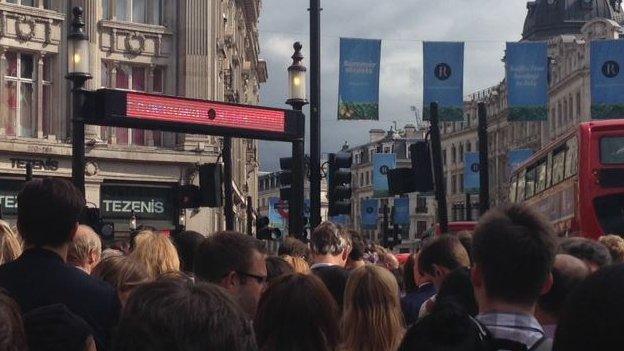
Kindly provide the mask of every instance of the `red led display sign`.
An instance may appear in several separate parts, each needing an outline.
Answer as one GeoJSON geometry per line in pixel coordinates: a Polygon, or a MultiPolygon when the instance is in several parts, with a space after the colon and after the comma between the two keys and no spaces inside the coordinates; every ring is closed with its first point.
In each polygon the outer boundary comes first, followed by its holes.
{"type": "Polygon", "coordinates": [[[234,128],[243,128],[257,131],[274,132],[284,132],[286,115],[285,111],[263,109],[250,107],[244,107],[193,100],[182,99],[164,96],[158,96],[135,93],[126,93],[126,116],[132,118],[145,119],[170,122],[187,123],[234,128]]]}
{"type": "Polygon", "coordinates": [[[85,123],[97,125],[161,130],[186,133],[216,135],[258,139],[288,141],[304,137],[304,118],[301,112],[290,110],[210,101],[111,89],[101,89],[87,94],[86,109],[94,112],[85,113],[85,123]]]}

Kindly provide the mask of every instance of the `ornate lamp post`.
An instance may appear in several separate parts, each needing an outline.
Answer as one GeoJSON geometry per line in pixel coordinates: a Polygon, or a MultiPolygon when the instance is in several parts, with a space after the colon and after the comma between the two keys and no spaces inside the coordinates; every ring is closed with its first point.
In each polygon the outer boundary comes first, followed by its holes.
{"type": "Polygon", "coordinates": [[[303,56],[301,52],[302,46],[300,42],[295,42],[293,47],[295,51],[291,58],[293,59],[293,63],[288,67],[289,93],[289,99],[285,102],[295,110],[301,111],[303,107],[308,104],[306,93],[306,67],[302,65],[303,56]]]}

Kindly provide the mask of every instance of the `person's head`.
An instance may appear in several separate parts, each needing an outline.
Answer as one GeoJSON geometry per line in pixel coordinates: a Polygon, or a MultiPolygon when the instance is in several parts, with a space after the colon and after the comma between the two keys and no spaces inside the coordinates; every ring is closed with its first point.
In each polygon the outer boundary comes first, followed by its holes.
{"type": "Polygon", "coordinates": [[[151,280],[146,269],[145,264],[127,256],[112,256],[101,261],[94,268],[91,274],[108,283],[116,289],[119,299],[123,305],[127,300],[132,291],[138,286],[151,280]]]}
{"type": "Polygon", "coordinates": [[[79,316],[70,311],[65,305],[59,304],[55,304],[37,308],[30,311],[23,316],[25,330],[28,342],[28,348],[32,351],[55,351],[59,350],[76,351],[95,351],[96,347],[95,342],[93,337],[94,333],[90,325],[79,316]]]}
{"type": "Polygon", "coordinates": [[[449,273],[443,282],[437,294],[436,301],[433,310],[444,304],[447,301],[451,301],[461,308],[467,313],[472,316],[476,316],[478,313],[478,305],[475,297],[469,269],[464,267],[460,267],[449,273]]]}
{"type": "Polygon", "coordinates": [[[540,215],[527,207],[520,205],[513,205],[509,207],[493,209],[483,216],[475,230],[473,240],[473,255],[474,263],[471,270],[473,284],[480,309],[492,308],[491,304],[501,304],[512,305],[532,313],[535,303],[540,295],[548,291],[552,283],[551,271],[554,259],[555,241],[552,226],[540,215]]]}
{"type": "Polygon", "coordinates": [[[470,263],[469,256],[461,242],[455,236],[449,235],[442,235],[433,239],[426,243],[420,252],[418,259],[418,268],[420,272],[425,278],[429,280],[439,289],[447,274],[460,267],[469,267],[470,263]]]}
{"type": "Polygon", "coordinates": [[[580,237],[575,237],[562,240],[559,245],[559,252],[565,254],[571,255],[584,261],[589,267],[592,272],[612,263],[611,255],[607,247],[598,241],[580,237]]]}
{"type": "Polygon", "coordinates": [[[364,249],[365,247],[363,239],[359,232],[352,230],[347,230],[351,245],[351,249],[348,258],[346,266],[349,269],[353,269],[361,267],[365,264],[364,259],[364,249]]]}
{"type": "Polygon", "coordinates": [[[1,291],[0,292],[0,350],[9,351],[27,351],[27,346],[26,337],[19,307],[16,302],[1,291]]]}
{"type": "Polygon", "coordinates": [[[100,238],[91,227],[84,225],[79,225],[71,244],[69,246],[67,258],[68,263],[81,269],[82,269],[89,274],[93,268],[100,260],[102,252],[101,242],[100,238]]]}
{"type": "Polygon", "coordinates": [[[70,243],[77,230],[79,219],[85,206],[84,196],[77,188],[68,181],[56,178],[45,178],[28,181],[18,195],[18,214],[17,225],[19,233],[27,246],[57,248],[70,243]]]}
{"type": "Polygon", "coordinates": [[[462,245],[463,245],[465,249],[468,254],[470,262],[472,263],[472,254],[473,232],[464,230],[457,233],[457,237],[462,245]]]}
{"type": "Polygon", "coordinates": [[[291,265],[295,273],[308,274],[312,273],[311,272],[309,265],[304,259],[300,257],[296,257],[285,255],[286,256],[281,256],[283,259],[291,265]]]}
{"type": "Polygon", "coordinates": [[[219,285],[235,296],[243,308],[250,316],[254,315],[261,295],[266,286],[267,271],[265,259],[266,251],[263,242],[252,237],[236,232],[220,232],[206,238],[200,245],[195,255],[194,272],[196,277],[219,285]]]}
{"type": "Polygon", "coordinates": [[[164,279],[139,286],[130,297],[123,311],[112,350],[117,351],[211,350],[252,351],[256,350],[253,330],[244,313],[232,298],[220,287],[208,283],[177,279],[164,279]]]}
{"type": "Polygon", "coordinates": [[[573,256],[565,254],[556,255],[552,271],[553,281],[551,289],[545,294],[539,297],[536,310],[536,316],[542,325],[552,324],[556,324],[558,320],[567,297],[590,273],[589,267],[581,260],[573,256]]]}
{"type": "Polygon", "coordinates": [[[420,251],[413,255],[414,257],[414,264],[413,269],[414,283],[415,283],[417,287],[419,287],[424,284],[428,283],[432,283],[431,279],[429,276],[422,273],[419,267],[419,263],[420,251]]]}
{"type": "Polygon", "coordinates": [[[4,221],[0,220],[0,265],[10,262],[16,259],[20,256],[22,252],[22,248],[20,240],[17,234],[13,231],[8,223],[4,221]]]}
{"type": "Polygon", "coordinates": [[[599,238],[599,242],[605,246],[609,250],[612,259],[612,263],[615,264],[624,263],[624,240],[621,236],[615,235],[606,235],[599,238]]]}
{"type": "Polygon", "coordinates": [[[180,270],[180,260],[176,249],[172,242],[166,235],[149,231],[143,231],[138,233],[134,240],[134,251],[129,255],[146,266],[148,275],[151,279],[155,279],[161,274],[180,270]]]}
{"type": "Polygon", "coordinates": [[[408,330],[398,350],[401,351],[424,350],[465,351],[479,351],[483,350],[483,335],[475,321],[459,305],[452,303],[441,304],[429,314],[418,321],[408,330]]]}
{"type": "Polygon", "coordinates": [[[294,273],[293,267],[284,259],[280,257],[274,256],[270,256],[266,258],[267,280],[269,284],[274,280],[282,275],[294,273]]]}
{"type": "Polygon", "coordinates": [[[204,236],[197,232],[193,231],[184,231],[172,236],[173,242],[177,250],[180,260],[181,270],[187,272],[191,272],[193,269],[193,264],[196,250],[205,238],[204,236]]]}
{"type": "Polygon", "coordinates": [[[335,302],[323,283],[313,275],[291,274],[279,277],[271,284],[260,300],[254,324],[259,347],[261,351],[284,350],[315,351],[335,351],[339,343],[338,310],[335,302]]]}
{"type": "Polygon", "coordinates": [[[342,267],[338,266],[327,266],[316,268],[313,272],[325,285],[333,297],[339,309],[342,310],[347,281],[349,277],[349,271],[342,267]]]}
{"type": "Polygon", "coordinates": [[[348,279],[344,300],[344,311],[341,323],[344,350],[396,350],[400,343],[404,332],[404,324],[399,297],[399,287],[393,274],[385,268],[373,265],[367,265],[353,271],[348,279]]]}
{"type": "Polygon", "coordinates": [[[553,348],[556,351],[614,350],[624,343],[624,334],[622,330],[624,323],[624,300],[621,296],[624,289],[624,265],[620,264],[603,268],[589,276],[572,291],[564,305],[556,330],[553,348]]]}
{"type": "Polygon", "coordinates": [[[283,241],[280,246],[278,250],[278,255],[281,256],[287,255],[289,256],[302,258],[307,259],[309,255],[309,249],[307,244],[291,236],[287,236],[283,241]]]}
{"type": "Polygon", "coordinates": [[[310,244],[311,251],[314,261],[318,263],[323,262],[338,265],[344,267],[346,264],[350,251],[349,241],[345,231],[341,230],[334,224],[330,222],[324,222],[315,228],[311,235],[310,244]]]}

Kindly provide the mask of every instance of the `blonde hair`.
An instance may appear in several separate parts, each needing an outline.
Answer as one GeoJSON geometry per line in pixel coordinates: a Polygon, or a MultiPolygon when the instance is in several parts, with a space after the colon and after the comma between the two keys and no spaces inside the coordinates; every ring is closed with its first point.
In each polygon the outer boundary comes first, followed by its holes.
{"type": "Polygon", "coordinates": [[[95,253],[99,259],[102,253],[102,247],[100,238],[92,228],[86,225],[80,225],[77,232],[69,246],[68,253],[68,261],[75,265],[80,265],[89,259],[89,254],[95,253]]]}
{"type": "Polygon", "coordinates": [[[612,257],[612,260],[614,264],[624,263],[624,240],[621,236],[611,234],[609,235],[601,236],[598,240],[600,243],[607,247],[612,257]]]}
{"type": "Polygon", "coordinates": [[[287,255],[283,255],[282,258],[292,266],[295,273],[305,274],[306,275],[312,273],[308,264],[303,258],[299,257],[295,257],[287,255]]]}
{"type": "Polygon", "coordinates": [[[373,265],[368,265],[356,269],[352,272],[347,282],[344,298],[344,310],[341,325],[341,331],[343,340],[342,349],[346,351],[395,351],[399,346],[404,333],[404,324],[399,297],[399,287],[395,277],[385,268],[373,265]]]}
{"type": "Polygon", "coordinates": [[[180,270],[180,260],[176,248],[168,237],[163,234],[155,233],[151,231],[140,231],[135,238],[135,244],[134,251],[129,255],[146,266],[148,275],[151,279],[155,279],[160,275],[164,273],[175,272],[180,270]]]}
{"type": "Polygon", "coordinates": [[[94,268],[91,275],[97,277],[113,286],[116,289],[121,292],[131,289],[140,284],[145,283],[150,281],[145,265],[132,258],[125,256],[111,256],[100,261],[94,268]]]}
{"type": "Polygon", "coordinates": [[[22,248],[21,241],[18,235],[13,231],[8,223],[4,221],[0,220],[0,265],[10,262],[16,259],[20,256],[22,252],[22,248]]]}

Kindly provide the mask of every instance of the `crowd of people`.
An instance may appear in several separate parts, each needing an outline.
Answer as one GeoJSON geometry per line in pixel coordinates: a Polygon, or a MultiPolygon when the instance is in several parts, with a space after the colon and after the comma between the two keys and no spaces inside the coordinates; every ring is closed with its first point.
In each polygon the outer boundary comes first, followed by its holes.
{"type": "Polygon", "coordinates": [[[78,223],[85,204],[82,194],[68,181],[46,178],[28,182],[18,196],[17,226],[13,228],[0,220],[0,351],[168,350],[283,351],[374,351],[419,350],[470,351],[476,350],[545,351],[608,350],[624,343],[624,300],[619,297],[624,288],[624,238],[610,234],[595,241],[579,237],[557,238],[551,225],[532,210],[518,205],[490,210],[480,220],[474,232],[435,236],[403,261],[383,247],[365,242],[357,232],[326,222],[314,229],[307,244],[288,236],[274,256],[268,253],[264,241],[237,232],[199,233],[188,231],[168,235],[147,229],[135,233],[128,242],[105,246],[93,229],[78,223]]]}

